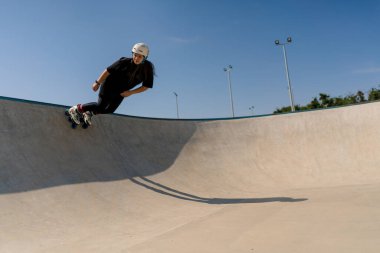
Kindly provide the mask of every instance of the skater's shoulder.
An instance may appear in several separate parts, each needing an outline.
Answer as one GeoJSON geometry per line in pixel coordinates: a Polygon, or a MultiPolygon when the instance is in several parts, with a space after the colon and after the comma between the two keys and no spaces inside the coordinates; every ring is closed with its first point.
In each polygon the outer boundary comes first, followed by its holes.
{"type": "Polygon", "coordinates": [[[154,66],[152,62],[148,60],[145,60],[144,62],[144,66],[153,67],[154,66]]]}
{"type": "Polygon", "coordinates": [[[145,60],[143,66],[144,64],[144,67],[145,71],[151,74],[151,75],[155,75],[155,69],[154,65],[151,61],[147,60],[145,60]]]}
{"type": "Polygon", "coordinates": [[[132,63],[132,58],[128,57],[122,57],[117,61],[123,62],[132,63]]]}

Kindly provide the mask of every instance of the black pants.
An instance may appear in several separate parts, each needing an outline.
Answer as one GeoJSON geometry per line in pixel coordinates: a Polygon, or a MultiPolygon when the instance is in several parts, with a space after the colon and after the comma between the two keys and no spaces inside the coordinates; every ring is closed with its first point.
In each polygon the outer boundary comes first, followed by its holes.
{"type": "Polygon", "coordinates": [[[118,108],[122,101],[123,101],[124,97],[120,96],[111,96],[113,97],[99,95],[98,100],[98,102],[94,102],[85,104],[83,104],[81,109],[85,112],[90,111],[95,114],[105,114],[112,113],[118,108]]]}

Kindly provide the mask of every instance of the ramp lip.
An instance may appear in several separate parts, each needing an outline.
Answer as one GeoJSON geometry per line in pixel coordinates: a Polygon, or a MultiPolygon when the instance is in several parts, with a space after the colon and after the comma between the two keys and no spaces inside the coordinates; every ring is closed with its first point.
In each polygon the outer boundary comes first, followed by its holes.
{"type": "MultiPolygon", "coordinates": [[[[178,119],[174,118],[166,118],[150,117],[130,115],[116,113],[108,114],[120,117],[125,117],[139,119],[154,120],[177,121],[192,121],[196,122],[215,121],[237,120],[241,119],[260,118],[264,117],[277,116],[293,114],[304,113],[310,112],[327,110],[343,108],[368,104],[380,102],[380,100],[376,100],[374,101],[367,101],[359,103],[347,105],[330,107],[324,108],[320,108],[293,112],[289,112],[274,114],[267,114],[248,116],[242,116],[231,118],[233,117],[209,118],[182,118],[178,119]]],[[[34,104],[48,106],[64,108],[68,108],[71,106],[38,101],[25,99],[15,98],[3,96],[0,96],[0,100],[16,101],[17,102],[34,104]]]]}
{"type": "MultiPolygon", "coordinates": [[[[134,118],[138,119],[155,120],[176,121],[210,121],[229,120],[233,120],[249,118],[255,118],[268,116],[272,116],[273,114],[258,115],[252,116],[244,116],[232,118],[227,117],[225,118],[183,118],[179,119],[173,118],[167,118],[149,117],[139,116],[129,115],[117,113],[113,113],[109,115],[112,115],[122,117],[134,118]]],[[[15,98],[3,96],[0,96],[0,100],[16,101],[17,102],[33,104],[48,106],[64,108],[68,108],[71,106],[51,103],[25,99],[15,98]]]]}

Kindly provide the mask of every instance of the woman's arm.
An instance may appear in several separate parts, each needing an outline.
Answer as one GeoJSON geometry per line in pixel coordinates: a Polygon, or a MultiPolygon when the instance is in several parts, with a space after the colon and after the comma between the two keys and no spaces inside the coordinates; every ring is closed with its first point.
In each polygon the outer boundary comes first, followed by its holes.
{"type": "Polygon", "coordinates": [[[121,96],[126,97],[130,96],[131,95],[143,92],[149,89],[148,87],[142,86],[138,88],[137,89],[125,91],[120,94],[121,96]]]}
{"type": "Polygon", "coordinates": [[[104,82],[109,75],[109,72],[106,70],[104,70],[100,76],[98,78],[93,84],[92,87],[93,91],[95,91],[95,92],[99,89],[100,85],[104,82]]]}

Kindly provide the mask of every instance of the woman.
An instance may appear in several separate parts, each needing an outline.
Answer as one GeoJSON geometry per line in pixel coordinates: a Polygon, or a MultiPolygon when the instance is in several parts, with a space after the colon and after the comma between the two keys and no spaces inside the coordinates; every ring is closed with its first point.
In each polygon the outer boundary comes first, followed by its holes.
{"type": "Polygon", "coordinates": [[[144,43],[136,43],[132,49],[132,58],[127,58],[123,57],[108,67],[99,77],[92,86],[93,91],[97,92],[100,87],[98,102],[94,102],[85,104],[79,104],[70,108],[69,111],[70,116],[76,124],[80,124],[81,116],[87,125],[91,125],[91,116],[98,114],[103,114],[112,113],[116,110],[123,100],[126,97],[143,92],[153,87],[154,71],[154,66],[147,58],[149,54],[149,47],[144,43]],[[140,84],[142,85],[137,88],[134,88],[140,84]]]}

